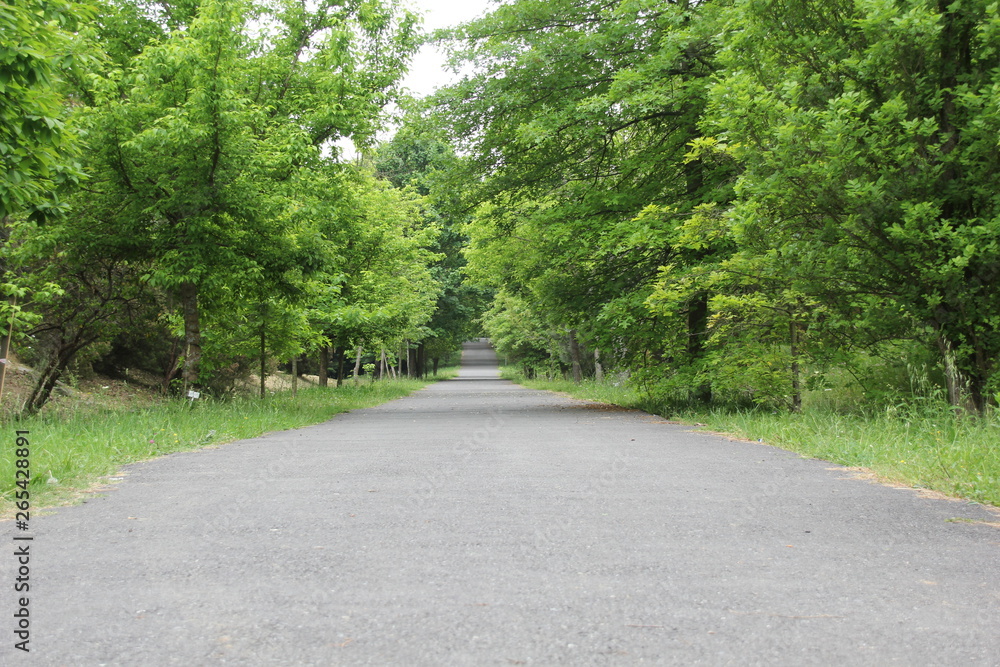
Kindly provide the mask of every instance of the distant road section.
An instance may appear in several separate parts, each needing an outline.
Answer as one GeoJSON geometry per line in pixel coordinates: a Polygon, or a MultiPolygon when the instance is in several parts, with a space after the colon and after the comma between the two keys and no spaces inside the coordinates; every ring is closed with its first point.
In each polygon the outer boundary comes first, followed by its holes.
{"type": "MultiPolygon", "coordinates": [[[[124,480],[105,497],[32,520],[31,653],[15,651],[14,524],[4,523],[8,554],[0,559],[2,589],[0,665],[252,665],[1000,665],[1000,532],[995,515],[978,505],[938,499],[857,479],[846,469],[762,445],[696,433],[653,416],[523,388],[499,379],[493,351],[481,340],[466,345],[461,375],[382,406],[343,414],[320,425],[130,466],[124,480]]],[[[32,432],[34,446],[43,446],[45,434],[32,432]]]]}

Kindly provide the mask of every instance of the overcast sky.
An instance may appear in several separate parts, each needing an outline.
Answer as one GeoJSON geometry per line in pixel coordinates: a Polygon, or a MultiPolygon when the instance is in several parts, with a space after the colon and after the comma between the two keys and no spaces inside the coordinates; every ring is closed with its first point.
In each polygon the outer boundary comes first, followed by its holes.
{"type": "MultiPolygon", "coordinates": [[[[407,7],[424,17],[423,29],[428,32],[462,23],[483,15],[497,5],[493,0],[401,0],[407,7]]],[[[414,95],[420,97],[431,94],[438,88],[451,82],[455,75],[445,68],[446,59],[443,53],[431,45],[424,45],[414,57],[408,75],[404,77],[403,84],[414,95]]],[[[349,138],[342,138],[335,143],[340,149],[342,159],[349,160],[358,156],[353,143],[349,138]]],[[[388,140],[396,130],[391,126],[378,135],[383,140],[388,140]]],[[[394,107],[388,107],[391,114],[394,107]]]]}
{"type": "MultiPolygon", "coordinates": [[[[483,15],[495,5],[489,0],[403,0],[410,9],[424,16],[424,29],[429,32],[441,28],[453,26],[483,15]]],[[[450,83],[452,74],[444,68],[445,58],[443,54],[431,45],[425,45],[415,57],[409,74],[404,80],[404,85],[419,97],[432,93],[437,87],[450,83]]]]}

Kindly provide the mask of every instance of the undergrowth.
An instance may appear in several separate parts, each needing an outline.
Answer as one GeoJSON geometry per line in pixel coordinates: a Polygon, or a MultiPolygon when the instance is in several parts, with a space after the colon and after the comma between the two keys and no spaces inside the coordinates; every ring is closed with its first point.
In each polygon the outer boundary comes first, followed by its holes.
{"type": "Polygon", "coordinates": [[[684,422],[699,425],[706,429],[764,442],[810,457],[826,460],[846,466],[867,468],[888,481],[929,489],[1000,507],[1000,414],[996,411],[983,418],[957,416],[945,403],[929,400],[917,400],[852,411],[832,409],[829,400],[817,401],[801,413],[763,409],[742,409],[713,406],[676,408],[660,403],[625,383],[585,381],[579,384],[564,380],[527,380],[514,369],[505,368],[502,376],[533,388],[565,392],[573,396],[641,410],[684,422]]]}

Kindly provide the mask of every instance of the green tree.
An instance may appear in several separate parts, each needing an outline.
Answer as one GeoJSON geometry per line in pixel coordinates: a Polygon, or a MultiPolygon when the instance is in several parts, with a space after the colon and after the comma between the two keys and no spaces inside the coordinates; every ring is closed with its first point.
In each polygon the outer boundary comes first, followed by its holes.
{"type": "MultiPolygon", "coordinates": [[[[681,316],[687,326],[679,331],[648,312],[644,304],[663,264],[699,265],[725,249],[703,246],[696,250],[674,243],[678,231],[702,204],[730,198],[726,185],[732,164],[685,159],[695,138],[714,66],[716,3],[546,2],[523,0],[505,6],[456,32],[456,57],[474,64],[477,73],[437,97],[440,110],[469,158],[454,171],[456,186],[468,189],[467,206],[490,203],[477,211],[478,236],[500,250],[502,245],[539,247],[503,264],[492,282],[506,284],[516,272],[523,287],[511,292],[530,304],[555,331],[570,331],[631,367],[652,361],[662,366],[688,362],[667,352],[673,343],[665,338],[677,332],[693,357],[701,356],[708,294],[695,294],[681,316]]],[[[481,260],[489,251],[474,254],[481,260]]]]}
{"type": "Polygon", "coordinates": [[[323,277],[317,276],[313,283],[315,294],[311,308],[311,318],[315,326],[344,358],[345,350],[365,346],[392,346],[404,339],[419,340],[424,337],[426,324],[431,316],[439,289],[432,276],[430,266],[438,257],[429,249],[439,230],[423,213],[420,196],[401,190],[363,169],[342,173],[337,182],[342,194],[332,201],[325,223],[320,226],[323,242],[329,248],[330,260],[323,277]]]}
{"type": "Polygon", "coordinates": [[[985,1],[951,2],[925,0],[802,2],[750,0],[733,4],[722,61],[727,66],[712,94],[714,133],[722,146],[743,164],[731,218],[737,243],[748,253],[771,258],[774,269],[794,289],[827,307],[833,326],[866,319],[898,337],[919,336],[937,347],[947,375],[951,403],[982,412],[995,385],[996,360],[1000,355],[1000,296],[994,288],[1000,277],[1000,202],[997,198],[1000,53],[997,48],[1000,26],[996,5],[985,1]]]}
{"type": "Polygon", "coordinates": [[[468,240],[461,228],[470,216],[462,211],[453,192],[436,186],[440,178],[450,169],[455,169],[458,161],[451,146],[423,121],[410,117],[389,143],[379,146],[375,159],[377,172],[398,188],[408,188],[423,198],[425,214],[438,226],[439,233],[431,249],[439,256],[431,268],[439,293],[433,315],[427,324],[428,334],[419,344],[418,358],[430,358],[435,374],[441,359],[456,354],[462,343],[472,337],[478,329],[477,319],[483,312],[488,294],[465,279],[463,269],[466,263],[462,252],[468,240]]]}
{"type": "Polygon", "coordinates": [[[4,175],[0,178],[0,221],[15,213],[26,213],[39,220],[63,209],[56,192],[62,184],[76,181],[80,175],[75,152],[75,135],[65,124],[65,88],[60,84],[65,71],[88,59],[86,51],[73,34],[83,20],[89,19],[92,8],[87,5],[71,2],[45,2],[33,0],[12,0],[0,7],[0,153],[4,175]]]}
{"type": "MultiPolygon", "coordinates": [[[[171,6],[163,20],[172,31],[148,43],[131,43],[123,36],[114,44],[117,60],[136,52],[122,69],[112,69],[83,93],[94,102],[86,113],[95,176],[92,197],[100,200],[99,241],[111,253],[151,261],[150,283],[174,294],[184,322],[184,380],[197,384],[203,341],[202,301],[222,302],[234,281],[286,292],[298,291],[304,274],[321,266],[308,246],[294,189],[299,174],[322,165],[321,152],[342,137],[369,139],[414,47],[411,15],[378,2],[323,2],[309,7],[292,1],[258,4],[212,1],[171,6]]],[[[127,6],[115,19],[104,21],[106,31],[131,25],[144,16],[127,6]]]]}

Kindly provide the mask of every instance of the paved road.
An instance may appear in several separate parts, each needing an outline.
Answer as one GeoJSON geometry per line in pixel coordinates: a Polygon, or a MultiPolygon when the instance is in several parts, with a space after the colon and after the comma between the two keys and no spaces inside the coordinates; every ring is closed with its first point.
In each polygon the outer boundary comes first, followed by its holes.
{"type": "MultiPolygon", "coordinates": [[[[383,406],[339,416],[326,424],[131,466],[125,480],[107,496],[33,521],[30,655],[13,651],[14,604],[8,582],[0,611],[0,663],[13,665],[890,665],[1000,665],[1000,528],[950,519],[999,520],[977,505],[918,497],[917,493],[856,480],[844,469],[761,445],[703,435],[640,412],[612,410],[499,381],[492,351],[473,344],[460,377],[383,406]]],[[[0,557],[2,582],[13,581],[13,557],[0,557]]]]}

